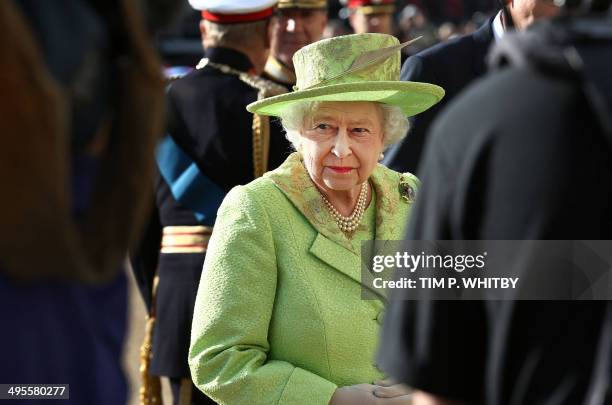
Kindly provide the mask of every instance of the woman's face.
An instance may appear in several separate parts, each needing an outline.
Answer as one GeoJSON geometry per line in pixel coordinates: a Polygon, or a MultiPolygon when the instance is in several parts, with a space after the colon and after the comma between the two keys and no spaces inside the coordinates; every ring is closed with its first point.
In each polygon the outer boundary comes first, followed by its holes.
{"type": "Polygon", "coordinates": [[[300,148],[305,164],[310,176],[318,187],[326,192],[359,190],[361,184],[367,180],[375,167],[383,147],[383,118],[381,108],[374,102],[322,102],[316,104],[314,109],[306,115],[301,133],[300,148]]]}

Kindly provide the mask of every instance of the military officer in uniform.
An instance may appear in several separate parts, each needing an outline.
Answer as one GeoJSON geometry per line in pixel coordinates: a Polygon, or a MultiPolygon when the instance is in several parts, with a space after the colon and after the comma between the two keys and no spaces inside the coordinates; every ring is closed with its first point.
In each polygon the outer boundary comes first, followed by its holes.
{"type": "MultiPolygon", "coordinates": [[[[192,385],[187,360],[194,303],[206,250],[218,207],[226,193],[234,186],[247,183],[283,162],[291,150],[288,140],[265,117],[253,116],[245,110],[246,105],[258,99],[286,92],[284,88],[260,77],[267,59],[270,41],[269,26],[276,0],[189,0],[192,7],[202,11],[201,30],[205,55],[195,71],[173,82],[167,91],[168,119],[167,134],[159,146],[156,157],[159,173],[155,188],[157,213],[151,220],[148,233],[133,257],[134,270],[146,301],[152,310],[150,320],[155,319],[155,325],[147,324],[152,331],[152,353],[143,352],[145,373],[152,376],[169,377],[175,403],[213,403],[192,385]]],[[[141,390],[142,402],[151,402],[158,394],[158,379],[148,379],[152,383],[141,390]]],[[[146,342],[143,346],[146,350],[150,345],[146,342]]]]}
{"type": "Polygon", "coordinates": [[[349,11],[349,22],[354,32],[358,34],[371,32],[374,33],[394,34],[393,17],[395,10],[395,0],[343,0],[349,11]]]}
{"type": "Polygon", "coordinates": [[[304,46],[317,41],[321,39],[327,22],[327,0],[279,0],[275,14],[271,21],[272,36],[270,53],[264,69],[264,77],[286,87],[289,92],[296,81],[292,58],[295,52],[304,46]]]}

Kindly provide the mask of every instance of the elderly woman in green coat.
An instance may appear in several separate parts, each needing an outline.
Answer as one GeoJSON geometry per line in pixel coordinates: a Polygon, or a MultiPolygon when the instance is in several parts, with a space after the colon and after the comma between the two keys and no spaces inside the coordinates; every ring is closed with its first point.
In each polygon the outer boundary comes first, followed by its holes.
{"type": "Polygon", "coordinates": [[[405,389],[392,389],[377,394],[374,382],[384,377],[373,362],[384,307],[383,300],[361,300],[360,247],[362,241],[402,239],[418,183],[414,175],[397,173],[378,164],[384,148],[400,140],[408,129],[407,117],[425,110],[440,100],[444,93],[441,88],[427,83],[399,82],[401,44],[392,36],[381,34],[361,34],[328,39],[306,46],[295,54],[294,61],[298,81],[295,92],[255,102],[247,107],[252,113],[279,116],[296,151],[279,168],[246,185],[234,188],[223,200],[208,248],[195,306],[189,361],[194,384],[220,404],[285,404],[289,405],[364,404],[400,404],[408,401],[405,389]]]}

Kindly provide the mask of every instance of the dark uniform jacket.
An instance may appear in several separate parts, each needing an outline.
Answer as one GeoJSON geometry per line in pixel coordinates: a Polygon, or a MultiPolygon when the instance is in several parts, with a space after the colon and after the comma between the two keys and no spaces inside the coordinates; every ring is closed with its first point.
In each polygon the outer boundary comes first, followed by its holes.
{"type": "Polygon", "coordinates": [[[406,138],[399,144],[394,146],[385,153],[386,157],[383,163],[396,171],[416,173],[425,143],[427,132],[433,120],[444,107],[471,82],[485,73],[486,69],[486,56],[494,37],[492,25],[494,20],[491,19],[474,33],[436,45],[408,58],[402,67],[401,80],[406,81],[416,81],[436,84],[445,89],[446,94],[440,103],[411,119],[411,127],[406,138]]]}
{"type": "MultiPolygon", "coordinates": [[[[468,89],[441,117],[433,128],[422,167],[422,185],[407,236],[407,240],[612,240],[612,190],[606,186],[612,179],[612,136],[608,140],[578,83],[556,74],[545,74],[524,67],[507,69],[492,75],[468,89]]],[[[386,315],[379,362],[384,370],[412,386],[440,396],[473,403],[500,404],[602,404],[586,400],[600,370],[605,384],[609,382],[611,340],[604,324],[611,311],[607,301],[424,301],[393,301],[386,315]]],[[[612,32],[609,40],[583,44],[598,63],[602,72],[609,72],[612,52],[612,32]]],[[[608,83],[600,83],[599,90],[608,96],[612,90],[610,75],[604,73],[608,83]]],[[[525,258],[517,254],[508,266],[521,265],[525,258]]],[[[608,104],[606,115],[612,118],[612,104],[608,104]]],[[[551,52],[534,53],[551,59],[551,52]]]]}
{"type": "MultiPolygon", "coordinates": [[[[245,184],[254,179],[252,132],[253,115],[245,110],[246,105],[257,100],[258,90],[241,81],[236,75],[223,73],[214,67],[207,65],[172,83],[168,91],[168,133],[185,153],[196,163],[202,174],[226,192],[236,185],[245,184]]],[[[152,217],[148,231],[133,259],[134,270],[147,304],[151,302],[151,286],[157,263],[159,280],[156,304],[157,319],[153,340],[154,344],[151,374],[175,377],[189,377],[187,358],[194,303],[204,259],[204,253],[182,253],[160,254],[161,228],[166,226],[199,225],[192,211],[175,200],[166,181],[159,175],[155,186],[157,214],[152,217]]],[[[226,65],[240,71],[249,71],[253,67],[245,54],[226,48],[208,48],[205,56],[213,63],[226,65]]],[[[271,125],[268,170],[272,170],[281,164],[291,151],[290,144],[278,128],[271,125]]]]}

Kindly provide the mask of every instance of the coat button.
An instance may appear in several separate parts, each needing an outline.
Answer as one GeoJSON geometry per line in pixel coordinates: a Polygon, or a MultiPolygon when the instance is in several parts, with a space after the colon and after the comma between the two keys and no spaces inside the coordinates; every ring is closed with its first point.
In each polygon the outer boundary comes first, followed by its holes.
{"type": "Polygon", "coordinates": [[[380,310],[376,317],[377,324],[382,325],[384,320],[384,310],[380,310]]]}

